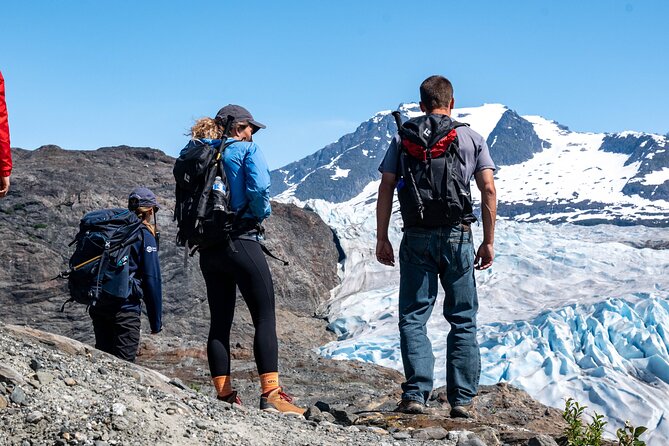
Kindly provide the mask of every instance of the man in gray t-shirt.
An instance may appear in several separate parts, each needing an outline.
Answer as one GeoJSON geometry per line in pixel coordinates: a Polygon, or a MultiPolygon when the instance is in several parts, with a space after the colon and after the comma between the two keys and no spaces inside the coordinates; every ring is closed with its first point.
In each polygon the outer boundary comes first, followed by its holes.
{"type": "MultiPolygon", "coordinates": [[[[433,387],[434,356],[427,334],[426,325],[436,300],[439,280],[445,292],[443,313],[450,325],[447,341],[447,397],[451,407],[451,417],[471,417],[471,399],[477,395],[480,370],[480,355],[476,337],[476,317],[478,302],[474,271],[486,269],[492,265],[494,256],[494,228],[496,216],[496,194],[493,176],[495,167],[484,138],[468,127],[464,126],[456,128],[459,144],[459,150],[464,162],[462,169],[463,179],[467,184],[474,177],[481,194],[483,241],[475,253],[470,226],[464,220],[461,224],[436,226],[449,219],[428,222],[421,217],[421,224],[405,226],[399,253],[400,267],[399,314],[400,346],[406,380],[402,385],[402,399],[396,410],[405,413],[422,413],[433,387]]],[[[377,234],[376,257],[381,264],[393,266],[395,261],[393,249],[388,237],[388,232],[394,193],[399,177],[400,138],[397,134],[393,139],[379,168],[382,175],[377,204],[377,234]]],[[[421,110],[428,115],[450,115],[454,105],[452,84],[443,76],[431,76],[420,85],[421,110]]]]}

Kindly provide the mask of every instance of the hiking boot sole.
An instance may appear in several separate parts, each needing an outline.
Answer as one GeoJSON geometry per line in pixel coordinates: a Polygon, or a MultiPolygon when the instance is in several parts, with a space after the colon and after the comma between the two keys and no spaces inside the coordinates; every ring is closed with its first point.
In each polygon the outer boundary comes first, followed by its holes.
{"type": "Polygon", "coordinates": [[[287,411],[283,412],[277,409],[272,407],[267,407],[269,408],[263,408],[260,410],[264,412],[273,413],[287,415],[291,415],[303,417],[303,414],[298,412],[291,411],[287,411]]]}

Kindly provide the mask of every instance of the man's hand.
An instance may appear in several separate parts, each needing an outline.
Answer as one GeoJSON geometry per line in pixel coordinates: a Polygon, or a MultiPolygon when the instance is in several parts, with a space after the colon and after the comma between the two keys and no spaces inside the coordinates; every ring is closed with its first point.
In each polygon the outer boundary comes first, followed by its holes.
{"type": "Polygon", "coordinates": [[[385,265],[394,266],[394,258],[393,249],[388,237],[388,229],[391,215],[394,192],[396,181],[396,175],[392,173],[384,172],[382,176],[378,194],[376,211],[377,231],[376,257],[379,262],[385,265]]]}
{"type": "Polygon", "coordinates": [[[9,190],[10,182],[10,176],[5,176],[7,177],[0,177],[0,198],[5,197],[7,194],[9,190]]]}
{"type": "Polygon", "coordinates": [[[376,255],[377,261],[385,265],[392,266],[395,264],[394,257],[393,249],[392,245],[389,240],[377,240],[376,251],[376,255]]]}
{"type": "Polygon", "coordinates": [[[494,183],[494,177],[492,169],[487,168],[475,173],[475,178],[477,186],[481,193],[481,210],[483,225],[483,242],[478,249],[475,260],[475,268],[478,270],[484,270],[488,268],[492,265],[494,257],[494,234],[497,208],[496,195],[496,189],[494,183]]]}
{"type": "Polygon", "coordinates": [[[482,243],[479,248],[476,255],[475,260],[475,269],[480,270],[484,270],[492,266],[494,257],[494,249],[493,244],[482,243]]]}

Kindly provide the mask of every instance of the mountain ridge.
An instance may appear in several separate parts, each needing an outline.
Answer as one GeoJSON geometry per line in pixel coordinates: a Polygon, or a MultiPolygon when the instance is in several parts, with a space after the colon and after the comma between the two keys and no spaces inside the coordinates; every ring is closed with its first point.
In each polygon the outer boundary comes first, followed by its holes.
{"type": "MultiPolygon", "coordinates": [[[[650,226],[669,226],[669,167],[669,155],[666,136],[639,132],[600,133],[574,132],[558,122],[531,115],[522,116],[502,104],[486,104],[479,107],[453,109],[452,119],[467,123],[485,138],[498,168],[495,174],[498,188],[499,217],[523,221],[570,222],[589,225],[605,222],[620,225],[640,224],[650,226]],[[559,180],[568,177],[570,181],[559,180]]],[[[278,201],[321,199],[334,203],[341,203],[353,199],[369,184],[379,180],[378,167],[396,130],[390,110],[383,110],[359,125],[356,130],[308,156],[271,172],[273,194],[278,201]]],[[[404,120],[422,114],[416,103],[402,103],[397,107],[404,120]]]]}

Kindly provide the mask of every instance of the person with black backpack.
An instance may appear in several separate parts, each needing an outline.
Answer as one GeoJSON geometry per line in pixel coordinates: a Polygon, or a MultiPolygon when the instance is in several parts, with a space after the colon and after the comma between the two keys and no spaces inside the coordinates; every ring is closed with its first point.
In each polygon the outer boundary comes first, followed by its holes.
{"type": "MultiPolygon", "coordinates": [[[[158,236],[155,215],[159,208],[156,197],[152,191],[145,187],[137,187],[128,196],[128,210],[139,218],[130,215],[133,221],[119,226],[118,232],[137,224],[137,230],[128,231],[130,239],[127,251],[118,250],[124,255],[112,255],[113,262],[101,262],[101,267],[96,266],[96,270],[109,269],[101,274],[110,276],[110,269],[114,267],[124,268],[127,272],[125,283],[130,283],[129,291],[121,293],[128,296],[111,296],[103,284],[97,298],[87,303],[89,314],[93,323],[96,342],[95,347],[126,361],[134,362],[138,351],[140,335],[142,301],[144,301],[152,335],[162,331],[162,290],[160,268],[158,253],[158,236]]],[[[70,288],[72,293],[77,283],[73,281],[75,273],[70,273],[70,288]]],[[[116,214],[112,217],[101,217],[111,220],[118,217],[120,209],[112,209],[116,214]]],[[[84,279],[83,287],[88,287],[89,279],[84,279]]]]}
{"type": "Polygon", "coordinates": [[[447,398],[451,408],[451,417],[471,418],[472,398],[477,395],[480,372],[480,355],[476,335],[476,317],[478,302],[474,271],[487,269],[492,265],[494,257],[494,230],[496,215],[496,194],[493,175],[495,167],[484,138],[465,125],[449,118],[454,105],[452,83],[442,76],[430,76],[420,86],[420,108],[426,115],[413,118],[402,124],[398,112],[394,112],[399,132],[393,139],[379,168],[382,175],[378,193],[376,258],[380,263],[394,267],[395,257],[388,235],[394,192],[397,188],[404,233],[399,250],[400,272],[399,307],[400,347],[406,381],[402,385],[402,398],[395,411],[407,413],[423,413],[433,386],[434,357],[426,326],[436,300],[439,279],[445,292],[443,313],[450,326],[447,342],[447,398]],[[475,253],[470,225],[475,221],[469,184],[472,175],[481,194],[483,241],[475,253]]]}
{"type": "Polygon", "coordinates": [[[275,299],[272,277],[265,255],[263,221],[270,216],[270,178],[268,166],[257,144],[253,142],[253,135],[265,126],[255,120],[248,110],[238,105],[227,105],[218,112],[215,119],[203,118],[197,121],[191,130],[192,139],[182,151],[175,165],[174,174],[177,182],[175,218],[180,226],[176,242],[200,252],[200,266],[206,285],[211,321],[207,345],[207,353],[210,371],[218,399],[233,404],[241,404],[241,400],[232,386],[230,356],[230,333],[234,316],[237,287],[249,309],[255,329],[253,349],[261,386],[260,410],[302,415],[305,410],[293,404],[292,399],[280,386],[278,372],[278,342],[276,332],[275,299]]]}

